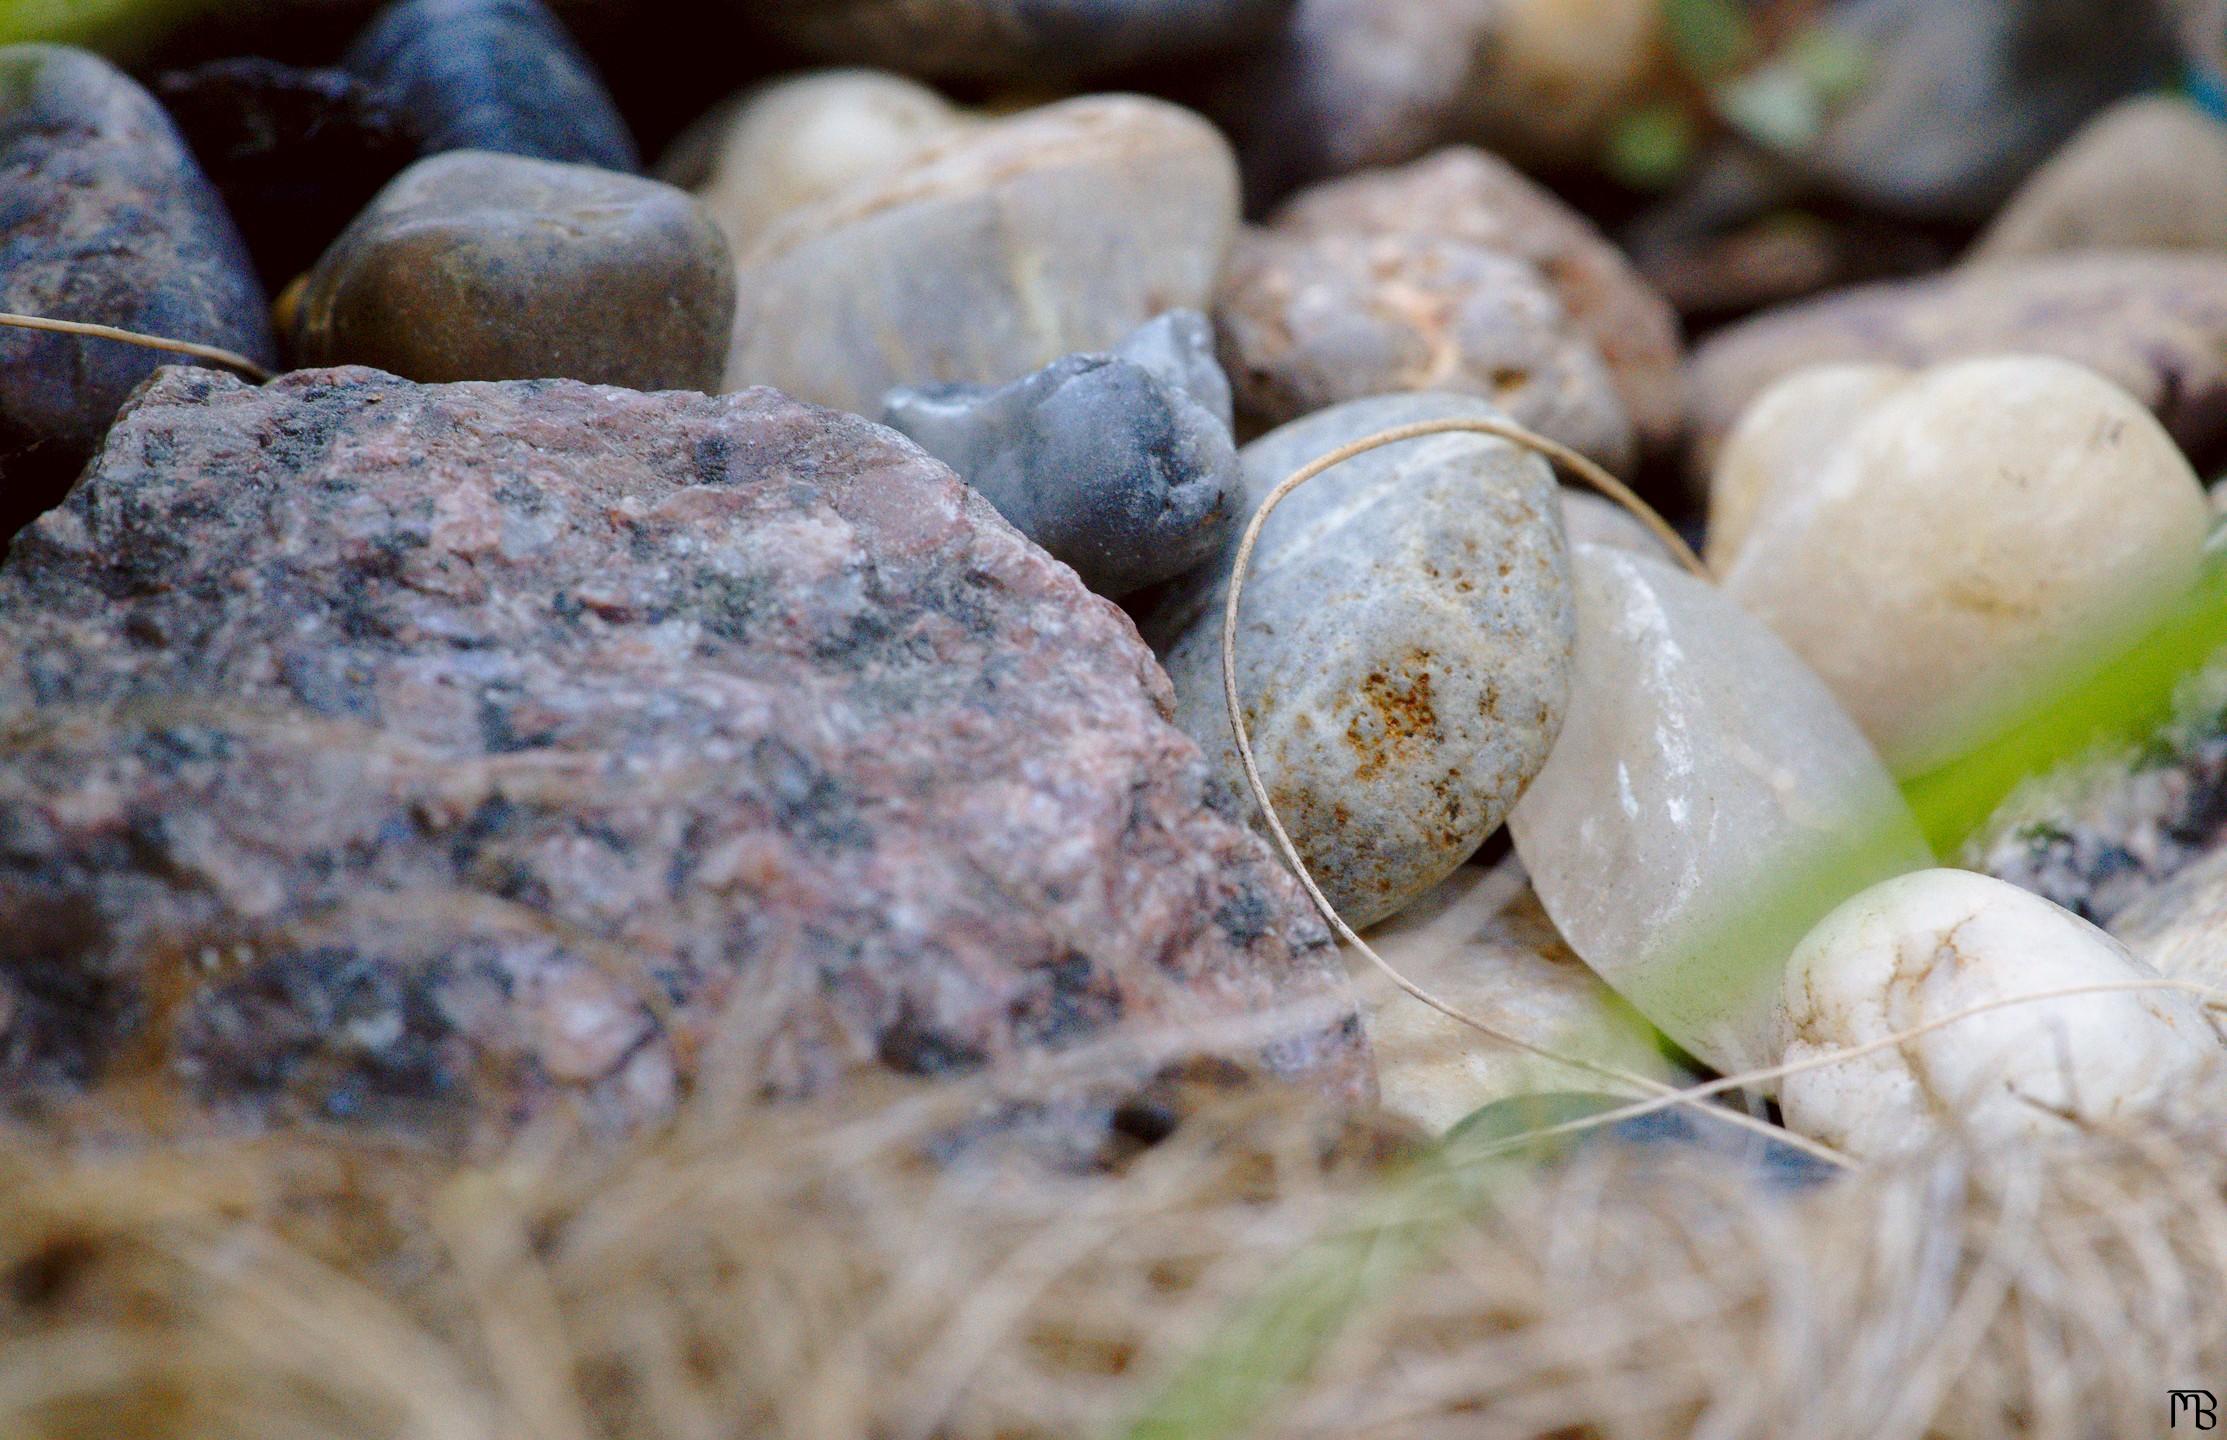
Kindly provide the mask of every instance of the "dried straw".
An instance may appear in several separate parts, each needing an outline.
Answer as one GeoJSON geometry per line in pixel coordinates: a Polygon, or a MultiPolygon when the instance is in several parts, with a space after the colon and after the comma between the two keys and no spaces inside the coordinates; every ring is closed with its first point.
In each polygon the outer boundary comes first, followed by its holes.
{"type": "Polygon", "coordinates": [[[0,312],[0,326],[110,341],[198,358],[234,370],[259,384],[274,378],[274,373],[257,362],[230,350],[197,342],[166,338],[105,325],[5,312],[0,312]]]}
{"type": "MultiPolygon", "coordinates": [[[[222,1440],[367,1437],[847,1440],[868,1436],[1009,1440],[1118,1434],[1239,1307],[1348,1228],[1409,1172],[1382,1140],[1286,1093],[1254,1093],[1211,1106],[1116,1173],[1088,1176],[920,1163],[906,1095],[892,1091],[818,1107],[739,1108],[620,1153],[572,1143],[535,1143],[501,1164],[453,1166],[312,1137],[85,1158],[19,1136],[0,1146],[0,1434],[222,1440]]],[[[2164,1434],[2167,1389],[2227,1379],[2227,1107],[2194,1105],[2140,1125],[2001,1149],[1962,1140],[1789,1197],[1709,1155],[1592,1149],[1470,1201],[1448,1190],[1431,1259],[1356,1309],[1316,1363],[1253,1418],[1252,1433],[1280,1437],[1708,1437],[1712,1440],[1976,1440],[2164,1434]]]]}

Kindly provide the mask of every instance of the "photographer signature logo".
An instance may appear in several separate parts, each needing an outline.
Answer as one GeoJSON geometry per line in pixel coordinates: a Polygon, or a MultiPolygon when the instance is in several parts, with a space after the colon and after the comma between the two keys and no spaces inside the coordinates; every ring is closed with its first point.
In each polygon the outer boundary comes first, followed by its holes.
{"type": "Polygon", "coordinates": [[[2217,1404],[2211,1391],[2199,1389],[2169,1389],[2169,1426],[2175,1429],[2180,1428],[2184,1418],[2190,1419],[2196,1431],[2211,1431],[2217,1428],[2217,1404]]]}

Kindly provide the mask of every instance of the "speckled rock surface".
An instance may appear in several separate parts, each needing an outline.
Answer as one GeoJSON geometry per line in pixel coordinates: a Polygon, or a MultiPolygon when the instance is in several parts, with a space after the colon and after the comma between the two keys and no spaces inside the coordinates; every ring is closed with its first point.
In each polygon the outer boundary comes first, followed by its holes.
{"type": "Polygon", "coordinates": [[[2142,743],[2107,747],[2022,783],[1962,849],[1959,863],[2020,885],[2108,928],[2178,874],[2227,845],[2227,656],[2215,656],[2205,668],[2182,682],[2171,721],[2142,743]]]}
{"type": "MultiPolygon", "coordinates": [[[[87,321],[227,348],[275,366],[262,292],[241,241],[220,200],[158,104],[128,77],[90,54],[57,46],[0,47],[0,284],[0,310],[87,321]]],[[[60,498],[135,385],[173,357],[130,346],[11,328],[0,330],[0,539],[60,498]]]]}
{"type": "Polygon", "coordinates": [[[1629,470],[1637,456],[1634,433],[1608,367],[1533,265],[1497,251],[1436,234],[1329,232],[1303,235],[1249,227],[1239,238],[1216,294],[1214,318],[1241,419],[1255,428],[1274,426],[1346,401],[1399,391],[1459,392],[1484,398],[1517,421],[1616,470],[1629,470]]]}
{"type": "MultiPolygon", "coordinates": [[[[1262,1050],[1226,1049],[1361,1094],[1368,1062],[1320,925],[1260,842],[1207,810],[1198,751],[1162,719],[1171,696],[1126,619],[1025,542],[947,472],[884,430],[770,395],[657,396],[557,382],[420,387],[366,370],[301,371],[259,391],[201,371],[169,370],[139,396],[84,486],[21,538],[0,575],[0,914],[0,1082],[18,1107],[119,1087],[243,1125],[346,1121],[468,1143],[566,1102],[609,1128],[655,1119],[712,1072],[742,1095],[796,1096],[879,1066],[918,1076],[972,1071],[1096,1038],[1319,1005],[1262,1050]]],[[[1068,1136],[1103,1111],[1051,1084],[1040,1113],[1068,1136]]]]}
{"type": "Polygon", "coordinates": [[[1691,375],[1694,472],[1706,476],[1726,434],[1749,403],[1771,384],[1802,366],[1832,362],[1881,362],[1915,367],[1951,359],[2007,353],[2051,354],[2095,369],[2140,399],[2200,466],[2227,451],[2227,256],[2149,252],[2091,252],[1972,267],[1937,278],[1860,287],[1774,311],[1721,331],[1696,350],[1691,375]]]}
{"type": "Polygon", "coordinates": [[[364,364],[420,381],[568,378],[645,390],[719,390],[735,303],[731,252],[717,227],[687,193],[657,182],[589,167],[481,152],[453,152],[422,160],[394,180],[319,260],[302,295],[294,340],[301,364],[364,364]]]}
{"type": "MultiPolygon", "coordinates": [[[[1383,448],[1350,460],[1289,495],[1264,528],[1246,585],[1239,634],[1239,687],[1263,781],[1312,874],[1349,923],[1364,925],[1392,914],[1457,868],[1495,828],[1545,760],[1563,721],[1575,624],[1554,482],[1543,461],[1501,440],[1451,433],[1383,448]]],[[[1221,674],[1221,621],[1234,545],[1217,562],[1181,583],[1146,624],[1176,687],[1178,723],[1208,751],[1233,814],[1256,813],[1229,731],[1221,674]]],[[[1258,439],[1241,451],[1248,516],[1290,472],[1340,446],[1390,426],[1447,415],[1498,413],[1474,397],[1402,394],[1335,406],[1258,439]]]]}
{"type": "Polygon", "coordinates": [[[1933,862],[1908,808],[1871,746],[1820,680],[1778,639],[1711,586],[1656,559],[1594,545],[1573,552],[1578,619],[1577,664],[1568,718],[1550,759],[1508,819],[1514,845],[1548,914],[1574,950],[1651,1021],[1701,1060],[1729,1073],[1776,1061],[1775,1011],[1783,965],[1790,948],[1833,903],[1864,884],[1933,862]]]}
{"type": "Polygon", "coordinates": [[[1107,349],[1153,316],[1173,308],[1204,309],[1237,223],[1237,181],[1229,147],[1212,127],[1180,107],[1140,97],[1099,95],[1044,106],[936,141],[902,164],[785,214],[739,254],[740,301],[727,384],[769,384],[805,400],[874,415],[891,387],[932,383],[1000,384],[1069,354],[1107,349]]]}
{"type": "Polygon", "coordinates": [[[1213,357],[1211,327],[1197,311],[1174,311],[1154,319],[1106,354],[1070,356],[1004,387],[941,386],[891,391],[881,418],[950,466],[1021,531],[1074,569],[1095,592],[1115,598],[1175,578],[1216,554],[1238,516],[1239,466],[1230,428],[1230,389],[1213,357]]]}
{"type": "Polygon", "coordinates": [[[640,166],[635,144],[604,85],[561,22],[538,0],[394,0],[371,23],[349,51],[346,66],[393,95],[418,129],[429,151],[475,149],[630,172],[640,166]]]}
{"type": "Polygon", "coordinates": [[[1497,156],[1473,147],[1457,145],[1400,168],[1364,172],[1305,190],[1275,213],[1272,228],[1287,234],[1345,233],[1435,235],[1511,256],[1535,266],[1562,303],[1571,325],[1591,340],[1605,362],[1641,443],[1650,450],[1665,450],[1681,437],[1683,426],[1683,348],[1677,316],[1592,222],[1497,156]]]}
{"type": "Polygon", "coordinates": [[[1997,261],[2021,256],[2096,249],[2227,250],[2227,125],[2181,96],[2148,96],[2120,103],[2090,122],[2021,187],[1967,254],[1967,261],[1997,261]]]}
{"type": "Polygon", "coordinates": [[[1101,74],[1146,64],[1186,61],[1265,38],[1283,19],[1293,0],[771,0],[754,6],[753,18],[813,57],[826,62],[870,65],[940,78],[1008,80],[1033,85],[1082,74],[1101,74]]]}

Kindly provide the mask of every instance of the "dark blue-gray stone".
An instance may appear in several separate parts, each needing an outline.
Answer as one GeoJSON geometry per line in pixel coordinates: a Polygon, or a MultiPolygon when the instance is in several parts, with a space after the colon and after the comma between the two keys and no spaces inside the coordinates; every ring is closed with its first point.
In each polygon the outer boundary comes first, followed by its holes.
{"type": "Polygon", "coordinates": [[[387,91],[419,130],[427,153],[474,148],[632,173],[639,170],[639,156],[632,137],[597,73],[563,26],[538,0],[398,0],[381,11],[349,51],[346,67],[387,91]]]}
{"type": "Polygon", "coordinates": [[[948,385],[894,390],[886,398],[884,421],[948,464],[1023,533],[1073,568],[1094,591],[1114,598],[1172,578],[1217,554],[1235,517],[1240,473],[1230,429],[1230,387],[1214,358],[1210,327],[1197,311],[1171,311],[1141,326],[1110,353],[1069,355],[1020,380],[996,387],[948,385]]]}
{"type": "MultiPolygon", "coordinates": [[[[1689,1148],[1723,1158],[1729,1165],[1751,1171],[1764,1185],[1787,1191],[1802,1191],[1826,1182],[1837,1173],[1832,1166],[1807,1152],[1691,1107],[1681,1105],[1591,1129],[1532,1140],[1515,1151],[1540,1159],[1554,1159],[1584,1145],[1617,1144],[1644,1148],[1669,1147],[1689,1148]]],[[[1631,1104],[1630,1097],[1574,1092],[1517,1096],[1488,1105],[1460,1121],[1444,1138],[1445,1153],[1456,1162],[1495,1149],[1499,1143],[1631,1104]]]]}
{"type": "MultiPolygon", "coordinates": [[[[104,325],[225,348],[275,367],[265,298],[235,227],[217,195],[159,105],[131,79],[91,53],[64,47],[23,45],[0,48],[0,310],[104,325]]],[[[0,327],[0,541],[60,497],[98,444],[125,398],[159,366],[190,362],[181,356],[120,343],[0,327]]]]}
{"type": "Polygon", "coordinates": [[[1198,59],[1268,42],[1293,9],[1293,0],[757,0],[748,8],[753,18],[814,58],[828,63],[873,66],[921,76],[1034,83],[1198,59]]]}

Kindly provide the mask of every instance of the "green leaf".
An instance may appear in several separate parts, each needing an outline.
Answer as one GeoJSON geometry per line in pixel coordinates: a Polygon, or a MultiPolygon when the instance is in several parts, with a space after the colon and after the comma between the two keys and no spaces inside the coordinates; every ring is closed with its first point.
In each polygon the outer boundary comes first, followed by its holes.
{"type": "Polygon", "coordinates": [[[1819,95],[1790,65],[1772,63],[1718,88],[1713,97],[1723,119],[1737,130],[1764,148],[1790,153],[1807,149],[1821,133],[1825,116],[1819,95]]]}
{"type": "Polygon", "coordinates": [[[1673,52],[1689,72],[1706,83],[1722,80],[1750,62],[1757,53],[1757,39],[1737,0],[1664,0],[1664,21],[1673,52]]]}
{"type": "Polygon", "coordinates": [[[0,0],[0,44],[40,42],[78,45],[112,54],[128,53],[152,43],[181,20],[207,5],[208,0],[0,0]]]}
{"type": "Polygon", "coordinates": [[[1682,175],[1695,156],[1697,139],[1692,118],[1679,106],[1664,104],[1633,111],[1623,115],[1610,131],[1604,163],[1611,174],[1625,184],[1642,189],[1666,189],[1682,175]]]}

